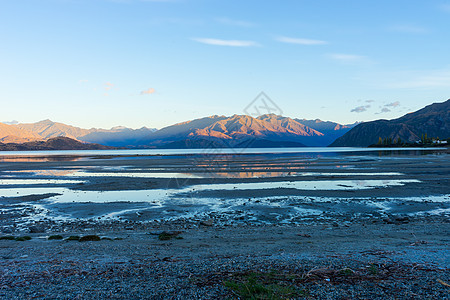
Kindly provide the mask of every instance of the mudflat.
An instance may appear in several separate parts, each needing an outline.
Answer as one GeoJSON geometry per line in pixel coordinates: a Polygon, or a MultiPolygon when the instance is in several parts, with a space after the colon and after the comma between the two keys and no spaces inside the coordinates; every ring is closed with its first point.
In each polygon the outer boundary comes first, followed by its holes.
{"type": "Polygon", "coordinates": [[[1,197],[0,294],[4,298],[115,298],[192,299],[245,298],[251,294],[274,299],[342,299],[351,298],[374,299],[444,299],[449,298],[450,162],[448,150],[411,152],[391,151],[338,155],[294,153],[280,154],[155,155],[3,157],[0,165],[1,197]]]}

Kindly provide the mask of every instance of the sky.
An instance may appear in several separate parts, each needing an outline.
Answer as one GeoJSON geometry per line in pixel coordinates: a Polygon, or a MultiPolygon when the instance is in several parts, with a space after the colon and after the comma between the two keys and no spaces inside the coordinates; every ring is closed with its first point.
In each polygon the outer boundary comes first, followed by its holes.
{"type": "Polygon", "coordinates": [[[134,128],[146,127],[159,128],[187,120],[213,115],[245,114],[247,108],[262,91],[282,115],[297,118],[330,120],[345,124],[361,121],[396,118],[435,102],[442,102],[450,98],[450,1],[418,0],[337,1],[333,0],[236,1],[199,0],[0,0],[0,122],[34,122],[47,119],[85,128],[108,128],[119,125],[134,128]]]}

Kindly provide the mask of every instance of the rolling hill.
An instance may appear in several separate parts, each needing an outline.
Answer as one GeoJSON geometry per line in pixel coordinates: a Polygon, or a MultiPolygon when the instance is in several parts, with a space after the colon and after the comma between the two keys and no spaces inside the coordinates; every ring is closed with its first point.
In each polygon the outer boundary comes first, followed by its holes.
{"type": "Polygon", "coordinates": [[[87,143],[83,143],[73,139],[66,137],[61,136],[49,139],[45,141],[42,140],[22,143],[0,143],[0,151],[18,151],[51,150],[101,150],[118,149],[114,147],[105,146],[97,144],[87,143]]]}

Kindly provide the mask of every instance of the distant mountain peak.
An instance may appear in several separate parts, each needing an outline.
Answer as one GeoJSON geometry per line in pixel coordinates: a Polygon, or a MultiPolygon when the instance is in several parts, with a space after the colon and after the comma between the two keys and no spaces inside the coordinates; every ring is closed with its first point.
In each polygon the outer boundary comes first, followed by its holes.
{"type": "Polygon", "coordinates": [[[115,126],[110,129],[112,130],[123,130],[130,129],[124,126],[115,126]]]}
{"type": "Polygon", "coordinates": [[[44,119],[46,120],[42,120],[35,123],[40,124],[53,124],[56,122],[53,122],[53,121],[49,119],[44,119]]]}

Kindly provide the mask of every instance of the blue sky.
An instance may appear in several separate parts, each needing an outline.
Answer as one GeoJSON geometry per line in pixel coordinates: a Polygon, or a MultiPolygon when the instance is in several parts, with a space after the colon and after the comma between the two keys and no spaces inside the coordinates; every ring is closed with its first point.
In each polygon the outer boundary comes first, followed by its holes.
{"type": "Polygon", "coordinates": [[[288,117],[317,118],[345,123],[397,117],[432,103],[446,101],[450,96],[450,1],[406,1],[400,0],[356,1],[312,0],[306,1],[124,0],[0,0],[0,100],[2,104],[0,121],[35,122],[46,118],[82,127],[109,127],[120,125],[136,128],[144,126],[158,128],[178,122],[215,114],[223,115],[242,114],[246,106],[263,90],[288,117]]]}

